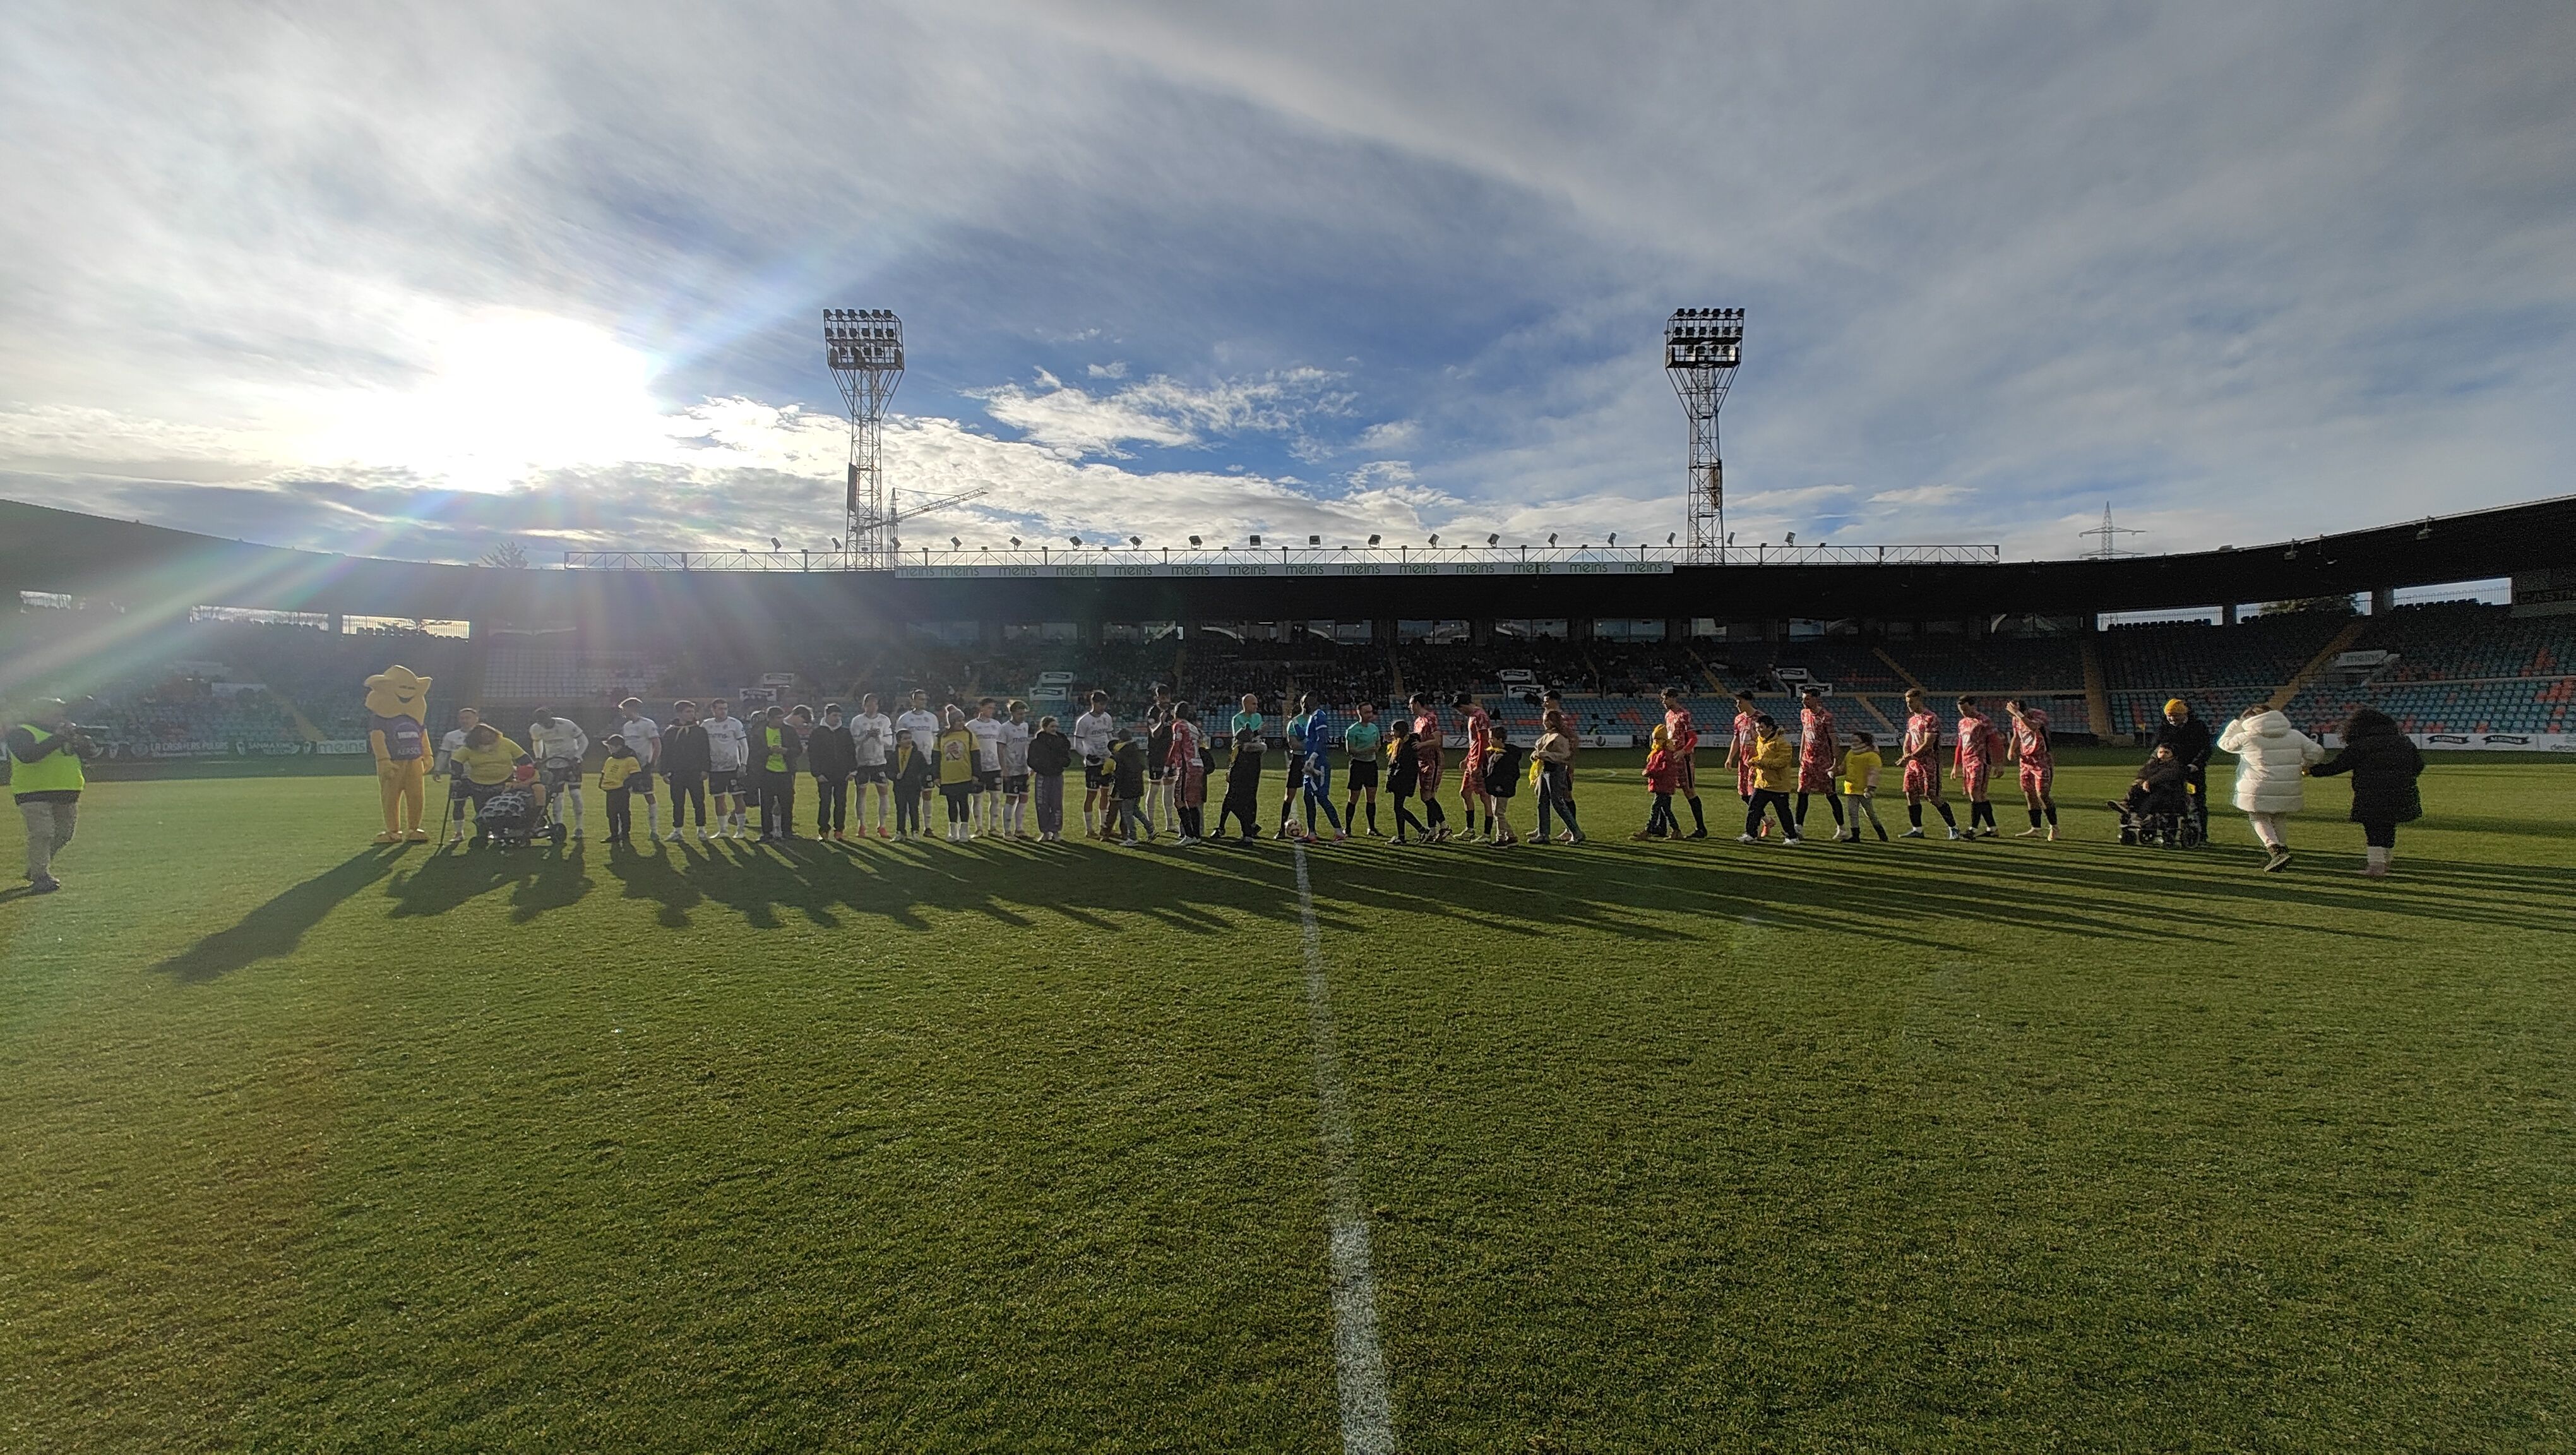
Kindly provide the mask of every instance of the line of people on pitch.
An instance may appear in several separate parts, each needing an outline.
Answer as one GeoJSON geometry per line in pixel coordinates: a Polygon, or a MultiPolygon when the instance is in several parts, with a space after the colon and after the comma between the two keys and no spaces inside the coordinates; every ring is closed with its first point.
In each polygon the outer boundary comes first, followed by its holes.
{"type": "MultiPolygon", "coordinates": [[[[1975,695],[1958,697],[1955,728],[1931,710],[1927,692],[1917,687],[1904,694],[1908,717],[1895,745],[1895,769],[1907,806],[1908,826],[1899,837],[1925,838],[1925,810],[1936,812],[1952,841],[2001,836],[1989,788],[1999,768],[2013,768],[2030,825],[2020,836],[2058,838],[2058,813],[2053,798],[2054,759],[2048,712],[2017,697],[2004,702],[2010,731],[1993,722],[1975,695]],[[1955,774],[1970,807],[1969,824],[1961,829],[1945,792],[1945,778],[1955,774]]],[[[1811,802],[1821,798],[1833,817],[1835,841],[1859,842],[1867,825],[1882,842],[1892,837],[1877,811],[1878,791],[1889,766],[1872,732],[1842,729],[1822,694],[1810,690],[1800,694],[1800,735],[1793,745],[1781,723],[1758,707],[1752,694],[1739,692],[1724,764],[1734,771],[1745,816],[1739,842],[1754,844],[1774,838],[1785,845],[1803,844],[1811,802]]],[[[1633,838],[1706,838],[1706,820],[1696,781],[1697,726],[1677,689],[1662,693],[1663,721],[1652,728],[1644,775],[1652,798],[1647,824],[1633,838]],[[1694,827],[1683,832],[1673,805],[1677,796],[1689,807],[1694,827]]]]}
{"type": "MultiPolygon", "coordinates": [[[[1141,732],[1118,722],[1098,692],[1067,734],[1052,715],[1031,722],[1026,702],[981,698],[972,716],[952,702],[935,714],[917,689],[904,713],[888,718],[868,693],[856,713],[771,706],[748,722],[715,698],[705,720],[684,700],[667,735],[628,698],[599,774],[610,842],[630,844],[632,799],[646,800],[648,838],[660,837],[656,772],[673,796],[672,843],[681,840],[693,810],[698,838],[743,837],[756,804],[762,840],[793,838],[798,773],[815,779],[817,836],[846,842],[853,790],[865,825],[872,789],[879,838],[924,838],[929,800],[943,800],[948,840],[994,835],[1060,841],[1064,830],[1063,776],[1082,765],[1084,835],[1132,844],[1170,831],[1184,845],[1224,836],[1230,822],[1243,840],[1258,838],[1268,726],[1257,696],[1245,693],[1220,746],[1195,709],[1158,683],[1141,732]],[[1226,786],[1213,833],[1203,823],[1208,787],[1222,765],[1226,786]]],[[[2334,760],[2266,703],[2253,704],[2214,739],[2181,699],[2168,701],[2152,756],[2115,809],[2128,821],[2159,812],[2194,816],[2206,837],[2206,764],[2213,748],[2239,756],[2235,798],[2267,852],[2267,873],[2287,867],[2286,820],[2303,806],[2302,773],[2355,773],[2353,819],[2365,826],[2367,875],[2387,874],[2397,824],[2420,817],[2420,755],[2383,712],[2363,707],[2345,727],[2346,750],[2334,760]]],[[[1287,748],[1279,836],[1343,840],[1362,830],[1377,837],[1380,782],[1394,806],[1395,842],[1444,843],[1451,835],[1442,799],[1448,732],[1437,705],[1418,693],[1390,726],[1363,702],[1343,724],[1309,693],[1283,725],[1287,748]],[[1340,746],[1348,794],[1336,812],[1331,754],[1340,746]]],[[[1928,806],[1954,841],[2001,835],[1989,789],[1999,767],[2013,768],[2033,837],[2058,838],[2049,715],[2034,703],[2007,698],[2008,732],[1963,694],[1952,726],[1911,688],[1895,766],[1909,815],[1904,837],[1925,837],[1928,806]],[[1944,788],[1954,773],[1971,811],[1962,830],[1944,788]]],[[[1746,811],[1740,842],[1802,843],[1811,801],[1824,798],[1840,841],[1891,837],[1875,806],[1887,764],[1871,732],[1843,733],[1821,694],[1804,693],[1796,744],[1749,693],[1739,693],[1726,757],[1746,811]]],[[[1459,773],[1465,836],[1508,847],[1523,842],[1509,821],[1524,759],[1537,807],[1536,842],[1583,842],[1572,788],[1579,741],[1553,692],[1542,703],[1542,735],[1524,755],[1470,693],[1452,699],[1468,740],[1459,773]]],[[[534,787],[551,820],[583,836],[585,733],[569,719],[541,708],[522,748],[465,708],[441,744],[436,770],[449,777],[453,837],[462,838],[464,815],[513,782],[534,787]]],[[[1653,798],[1641,839],[1707,837],[1695,768],[1699,732],[1678,690],[1666,688],[1643,774],[1653,798]],[[1674,798],[1688,804],[1694,828],[1680,829],[1674,798]]]]}

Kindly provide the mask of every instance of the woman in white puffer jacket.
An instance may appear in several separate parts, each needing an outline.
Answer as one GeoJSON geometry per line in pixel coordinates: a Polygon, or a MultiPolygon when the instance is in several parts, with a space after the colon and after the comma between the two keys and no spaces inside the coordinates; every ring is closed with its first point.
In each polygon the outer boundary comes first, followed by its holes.
{"type": "Polygon", "coordinates": [[[2236,806],[2247,814],[2255,833],[2270,853],[2264,872],[2278,872],[2291,861],[2282,828],[2287,817],[2304,807],[2304,770],[2326,756],[2321,744],[2294,729],[2284,714],[2258,702],[2225,728],[2216,746],[2238,756],[2234,793],[2236,806]]]}

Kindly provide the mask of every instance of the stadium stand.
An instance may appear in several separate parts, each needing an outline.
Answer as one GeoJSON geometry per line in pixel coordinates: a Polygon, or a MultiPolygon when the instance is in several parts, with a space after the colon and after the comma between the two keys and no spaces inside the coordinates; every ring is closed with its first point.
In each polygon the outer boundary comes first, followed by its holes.
{"type": "Polygon", "coordinates": [[[2166,699],[2179,696],[2196,703],[2203,717],[2221,720],[2286,685],[2311,658],[2350,623],[2350,618],[2322,612],[2298,612],[2259,616],[2230,627],[2197,622],[2117,626],[2102,635],[2114,734],[2150,733],[2166,699]]]}
{"type": "Polygon", "coordinates": [[[2466,601],[2403,607],[2367,623],[2345,656],[2365,659],[2383,651],[2387,658],[2325,673],[2302,690],[2287,709],[2294,723],[2309,731],[2335,732],[2354,708],[2367,704],[2386,712],[2408,733],[2564,733],[2576,717],[2576,616],[2513,618],[2509,608],[2466,601]]]}
{"type": "Polygon", "coordinates": [[[433,717],[471,700],[513,728],[541,701],[603,728],[627,694],[665,715],[672,697],[756,693],[817,704],[858,694],[1027,697],[1044,713],[1100,688],[1121,704],[1140,704],[1158,681],[1216,711],[1237,694],[1315,691],[1337,702],[1476,692],[1514,732],[1536,728],[1538,694],[1554,688],[1589,731],[1639,735],[1658,717],[1657,690],[1677,687],[1707,730],[1721,734],[1738,687],[1788,722],[1798,684],[1827,684],[1844,727],[1892,730],[1907,686],[1926,687],[1945,716],[1959,693],[2042,699],[2064,735],[2143,733],[2173,695],[2219,719],[2254,701],[2281,700],[2303,727],[2330,729],[2357,703],[2376,703],[2416,733],[2566,733],[2576,689],[2576,619],[2538,615],[2565,603],[2576,496],[2249,548],[2122,560],[1904,567],[1803,564],[1455,580],[1406,572],[1241,579],[1217,562],[1201,577],[1140,565],[1058,576],[622,570],[520,571],[322,556],[0,500],[0,576],[17,588],[18,611],[0,613],[0,694],[62,694],[137,754],[342,750],[363,732],[360,679],[396,659],[434,677],[433,717]],[[2276,595],[2321,601],[2510,575],[2520,608],[2441,603],[2365,618],[2329,611],[2279,611],[2233,625],[2167,624],[2079,630],[2088,616],[2276,595]],[[474,624],[468,639],[336,629],[423,617],[474,624]],[[1286,619],[1331,611],[1330,627],[1286,619]]]}
{"type": "MultiPolygon", "coordinates": [[[[937,700],[1026,697],[1038,714],[1069,709],[1097,686],[1125,705],[1145,701],[1157,681],[1217,712],[1248,691],[1282,713],[1287,695],[1312,691],[1339,705],[1371,700],[1391,714],[1409,693],[1476,693],[1509,732],[1536,733],[1541,692],[1556,689],[1584,732],[1641,738],[1661,719],[1660,689],[1680,687],[1706,738],[1723,738],[1737,686],[1753,690],[1759,709],[1794,724],[1802,680],[1827,685],[1841,726],[1885,735],[1902,724],[1904,685],[1921,683],[1945,717],[1956,695],[2020,696],[2046,707],[2063,735],[2080,741],[2089,725],[2078,642],[2067,637],[1622,643],[1516,639],[1389,648],[1320,639],[1246,640],[1211,632],[1099,644],[1025,641],[960,649],[920,640],[833,654],[744,656],[694,642],[667,653],[583,646],[572,633],[494,634],[483,644],[427,636],[331,635],[306,627],[201,622],[156,641],[151,660],[97,686],[83,708],[131,756],[287,753],[364,737],[359,681],[396,658],[436,678],[432,714],[442,724],[467,694],[509,728],[542,702],[604,732],[630,694],[665,719],[675,697],[739,696],[772,678],[781,703],[853,702],[865,690],[893,700],[919,686],[937,700]]],[[[2344,667],[2331,667],[2299,691],[2287,710],[2304,729],[2331,732],[2357,704],[2376,704],[2413,733],[2567,732],[2576,712],[2576,617],[2514,618],[2506,607],[2441,602],[2362,622],[2344,667]]],[[[2149,732],[2167,697],[2182,696],[2215,718],[2281,689],[2354,619],[2325,613],[2283,613],[2225,627],[2194,623],[2117,627],[2099,636],[2116,734],[2149,732]]]]}
{"type": "Polygon", "coordinates": [[[193,622],[172,628],[152,642],[141,660],[93,687],[75,707],[80,718],[107,728],[111,756],[145,758],[298,753],[361,741],[365,733],[362,679],[396,659],[434,678],[431,712],[452,712],[464,666],[463,642],[417,634],[362,633],[335,636],[311,627],[230,622],[193,622]]]}

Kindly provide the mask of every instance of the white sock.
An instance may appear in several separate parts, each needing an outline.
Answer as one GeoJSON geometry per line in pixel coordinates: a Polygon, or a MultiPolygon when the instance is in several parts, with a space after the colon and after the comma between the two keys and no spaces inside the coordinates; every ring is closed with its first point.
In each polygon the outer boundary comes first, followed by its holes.
{"type": "Polygon", "coordinates": [[[2366,861],[2371,867],[2386,868],[2390,859],[2391,849],[2380,846],[2366,846],[2366,861]]]}
{"type": "Polygon", "coordinates": [[[581,831],[585,821],[583,792],[576,786],[568,790],[566,796],[571,807],[573,828],[577,832],[581,831]]]}
{"type": "Polygon", "coordinates": [[[648,796],[646,800],[648,831],[648,836],[658,836],[658,798],[648,796]]]}

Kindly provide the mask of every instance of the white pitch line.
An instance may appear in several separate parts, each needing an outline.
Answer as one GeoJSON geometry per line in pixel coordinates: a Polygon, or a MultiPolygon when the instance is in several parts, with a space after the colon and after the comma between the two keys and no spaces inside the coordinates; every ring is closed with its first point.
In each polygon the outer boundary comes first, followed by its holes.
{"type": "Polygon", "coordinates": [[[1394,1455],[1397,1447],[1391,1412],[1389,1379],[1379,1341],[1368,1215],[1361,1202],[1352,1163],[1354,1139],[1345,1100],[1326,977],[1303,843],[1295,845],[1294,858],[1317,1092],[1319,1129],[1327,1162],[1328,1240],[1334,1322],[1334,1352],[1345,1455],[1394,1455]]]}

